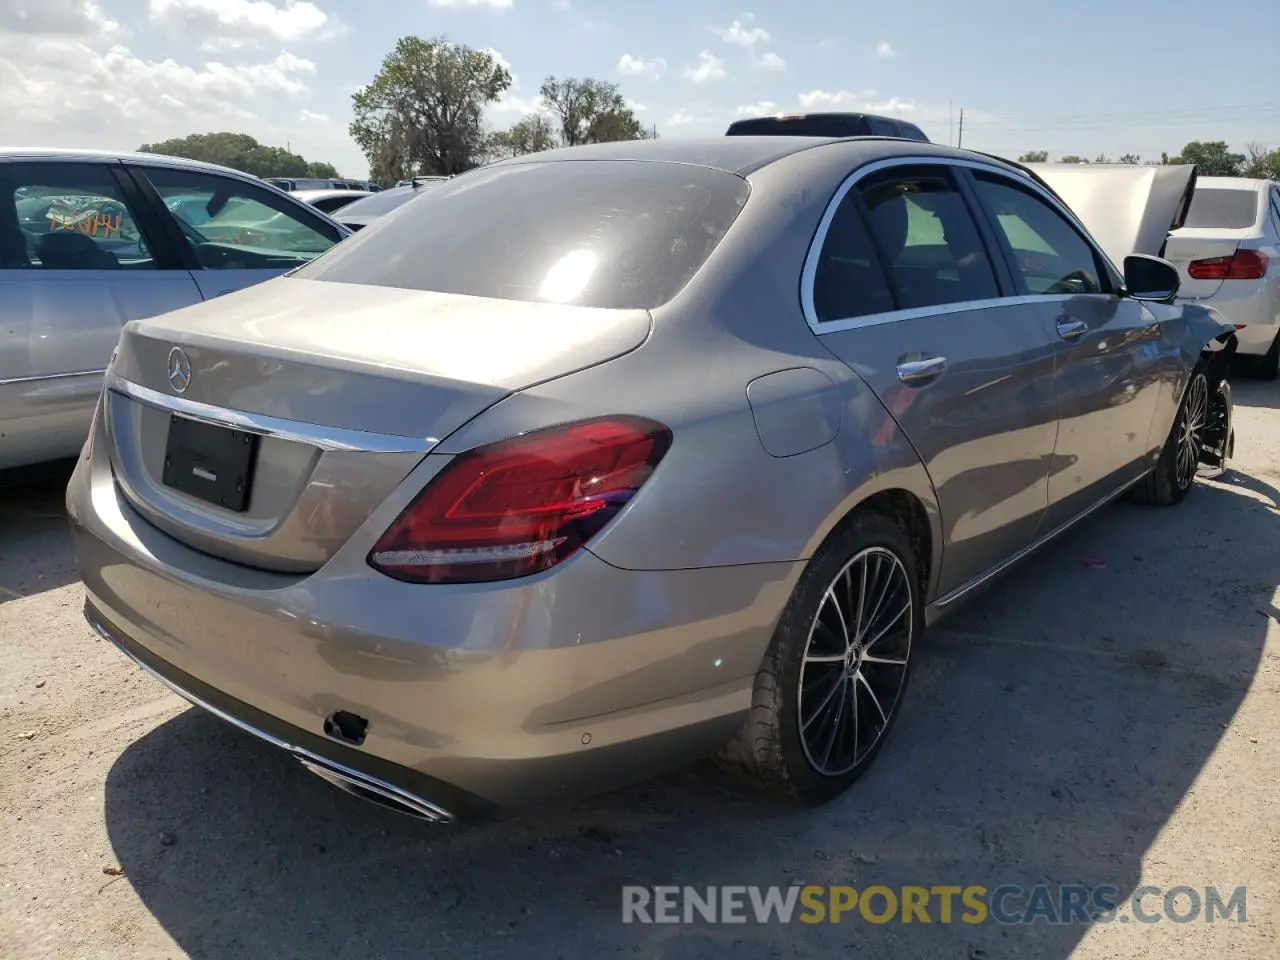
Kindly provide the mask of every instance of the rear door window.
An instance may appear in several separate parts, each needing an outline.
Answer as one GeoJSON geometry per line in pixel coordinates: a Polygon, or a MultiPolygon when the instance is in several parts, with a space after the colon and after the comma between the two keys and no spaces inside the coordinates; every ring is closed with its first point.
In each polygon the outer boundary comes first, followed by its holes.
{"type": "Polygon", "coordinates": [[[0,269],[147,270],[157,268],[150,247],[138,225],[131,200],[127,199],[109,168],[97,163],[16,163],[0,166],[0,269]]]}
{"type": "Polygon", "coordinates": [[[885,274],[858,205],[856,193],[851,191],[844,198],[831,221],[820,252],[813,280],[813,308],[816,319],[822,324],[895,310],[895,302],[885,274]]]}
{"type": "Polygon", "coordinates": [[[1253,227],[1257,221],[1259,204],[1257,191],[1248,189],[1210,188],[1197,187],[1193,194],[1192,201],[1184,227],[1194,227],[1236,229],[1247,229],[1253,227]]]}
{"type": "Polygon", "coordinates": [[[298,278],[393,287],[505,299],[563,303],[591,307],[652,309],[670,300],[705,262],[740,213],[750,190],[745,180],[731,173],[691,164],[641,161],[537,161],[481,168],[429,188],[397,215],[381,222],[376,230],[364,231],[293,275],[298,278]]]}
{"type": "Polygon", "coordinates": [[[892,169],[860,183],[858,189],[869,214],[870,227],[901,308],[908,309],[996,298],[1000,296],[994,268],[977,226],[950,170],[940,166],[892,169]]]}

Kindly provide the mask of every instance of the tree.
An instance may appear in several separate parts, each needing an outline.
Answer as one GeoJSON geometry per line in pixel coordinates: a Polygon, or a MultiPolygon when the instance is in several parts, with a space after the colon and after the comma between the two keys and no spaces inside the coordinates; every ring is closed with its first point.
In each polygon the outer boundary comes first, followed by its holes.
{"type": "Polygon", "coordinates": [[[1196,164],[1200,176],[1238,176],[1247,161],[1244,155],[1231,153],[1227,143],[1223,141],[1208,142],[1194,141],[1187,144],[1183,149],[1181,155],[1165,160],[1170,164],[1196,164]]]}
{"type": "Polygon", "coordinates": [[[490,152],[493,159],[501,159],[544,151],[558,146],[558,133],[550,118],[544,113],[533,113],[518,122],[507,130],[493,134],[490,141],[490,152]]]}
{"type": "Polygon", "coordinates": [[[1018,163],[1044,163],[1048,161],[1048,151],[1036,150],[1027,152],[1018,157],[1018,163]]]}
{"type": "Polygon", "coordinates": [[[417,174],[446,175],[461,173],[482,163],[489,144],[483,117],[485,107],[494,102],[511,86],[511,75],[492,54],[450,42],[442,36],[430,39],[408,36],[400,39],[371,83],[357,91],[352,98],[354,118],[348,131],[367,157],[375,179],[393,181],[417,174]]]}
{"type": "Polygon", "coordinates": [[[617,84],[590,78],[568,78],[561,80],[549,75],[539,91],[548,109],[559,124],[561,145],[568,146],[624,140],[647,139],[647,132],[618,90],[617,84]]]}
{"type": "Polygon", "coordinates": [[[1126,153],[1119,158],[1119,163],[1129,165],[1138,165],[1142,158],[1138,155],[1130,153],[1126,153]]]}
{"type": "Polygon", "coordinates": [[[1248,155],[1242,172],[1243,176],[1256,179],[1265,179],[1280,180],[1280,149],[1272,150],[1255,142],[1247,146],[1248,155]]]}
{"type": "Polygon", "coordinates": [[[1066,155],[1061,158],[1060,162],[1070,164],[1087,164],[1089,161],[1078,155],[1066,155]]]}
{"type": "Polygon", "coordinates": [[[338,172],[331,164],[306,161],[303,157],[282,148],[263,145],[250,135],[227,132],[216,132],[192,135],[139,146],[138,152],[172,156],[214,163],[261,177],[312,177],[333,178],[338,176],[338,172]]]}
{"type": "Polygon", "coordinates": [[[1110,162],[1104,153],[1100,153],[1093,162],[1099,164],[1106,164],[1110,162]]]}

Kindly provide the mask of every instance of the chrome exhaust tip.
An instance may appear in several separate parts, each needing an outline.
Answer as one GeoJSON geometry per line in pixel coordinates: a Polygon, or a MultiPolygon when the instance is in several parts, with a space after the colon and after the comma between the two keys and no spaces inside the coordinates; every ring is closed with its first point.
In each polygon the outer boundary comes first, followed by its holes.
{"type": "Polygon", "coordinates": [[[349,769],[332,766],[311,757],[299,757],[300,763],[309,771],[342,791],[361,799],[412,817],[434,823],[449,823],[454,821],[454,815],[433,803],[392,785],[349,769]]]}

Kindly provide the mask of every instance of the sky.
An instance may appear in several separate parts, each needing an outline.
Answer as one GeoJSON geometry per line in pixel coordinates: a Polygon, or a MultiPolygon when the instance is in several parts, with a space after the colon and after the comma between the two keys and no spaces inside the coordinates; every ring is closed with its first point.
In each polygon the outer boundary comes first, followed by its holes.
{"type": "Polygon", "coordinates": [[[512,87],[488,112],[494,127],[506,127],[538,107],[537,89],[546,75],[590,77],[616,82],[641,119],[664,137],[719,135],[737,117],[782,111],[861,110],[911,118],[936,142],[956,143],[964,110],[963,146],[1013,156],[1032,150],[1115,158],[1129,152],[1154,160],[1194,139],[1225,140],[1240,152],[1251,141],[1280,148],[1280,85],[1276,79],[1280,0],[1216,8],[1197,0],[791,0],[293,0],[0,0],[0,144],[133,150],[141,144],[199,132],[234,130],[334,165],[346,176],[367,176],[367,163],[347,134],[352,92],[370,81],[400,36],[440,37],[495,53],[515,77],[512,87]]]}

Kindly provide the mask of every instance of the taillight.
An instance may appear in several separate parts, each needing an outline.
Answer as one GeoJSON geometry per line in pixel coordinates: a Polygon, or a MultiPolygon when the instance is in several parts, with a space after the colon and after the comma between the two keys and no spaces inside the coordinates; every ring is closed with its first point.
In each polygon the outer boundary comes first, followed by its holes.
{"type": "Polygon", "coordinates": [[[659,423],[635,417],[621,416],[587,420],[533,432],[472,450],[455,457],[404,510],[369,552],[368,563],[392,578],[419,583],[455,583],[506,580],[540,572],[555,566],[578,550],[627,504],[650,476],[673,442],[670,431],[659,423]]]}
{"type": "Polygon", "coordinates": [[[1269,265],[1269,259],[1264,252],[1247,249],[1238,249],[1233,255],[1192,261],[1188,267],[1188,274],[1192,279],[1203,280],[1261,279],[1266,275],[1269,265]]]}

